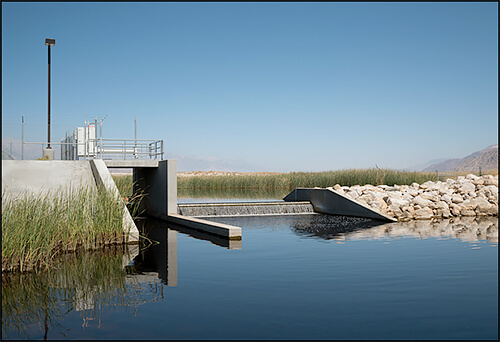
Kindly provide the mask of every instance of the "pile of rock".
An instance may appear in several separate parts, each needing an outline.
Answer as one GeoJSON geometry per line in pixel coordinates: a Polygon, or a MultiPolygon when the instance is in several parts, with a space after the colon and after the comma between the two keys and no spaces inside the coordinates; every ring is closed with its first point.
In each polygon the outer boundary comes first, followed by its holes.
{"type": "Polygon", "coordinates": [[[392,186],[382,185],[376,186],[370,185],[346,187],[337,184],[332,188],[339,193],[355,200],[375,210],[402,221],[417,219],[446,218],[465,216],[498,216],[498,175],[494,176],[490,175],[478,176],[470,174],[465,177],[460,175],[457,180],[448,179],[443,182],[439,181],[435,182],[429,181],[422,184],[414,183],[410,185],[396,185],[392,186]]]}

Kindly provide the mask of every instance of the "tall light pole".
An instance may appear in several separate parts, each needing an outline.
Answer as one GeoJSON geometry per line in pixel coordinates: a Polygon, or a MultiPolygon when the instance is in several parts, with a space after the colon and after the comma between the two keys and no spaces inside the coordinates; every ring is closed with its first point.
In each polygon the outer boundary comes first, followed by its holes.
{"type": "Polygon", "coordinates": [[[50,93],[51,89],[50,84],[50,73],[51,63],[50,48],[51,46],[55,46],[55,39],[46,39],[44,44],[48,46],[48,142],[47,149],[51,149],[50,142],[50,93]]]}

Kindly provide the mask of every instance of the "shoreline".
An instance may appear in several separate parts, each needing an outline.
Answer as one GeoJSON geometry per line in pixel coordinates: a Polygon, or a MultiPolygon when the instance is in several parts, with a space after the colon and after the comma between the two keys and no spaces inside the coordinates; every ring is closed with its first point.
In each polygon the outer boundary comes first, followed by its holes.
{"type": "Polygon", "coordinates": [[[410,185],[399,185],[389,186],[385,185],[343,186],[337,184],[332,187],[336,192],[361,203],[377,211],[401,221],[440,219],[446,219],[457,217],[498,216],[498,175],[494,176],[490,175],[480,176],[470,174],[466,176],[458,176],[457,180],[449,179],[442,181],[428,181],[422,184],[414,183],[410,185]]]}

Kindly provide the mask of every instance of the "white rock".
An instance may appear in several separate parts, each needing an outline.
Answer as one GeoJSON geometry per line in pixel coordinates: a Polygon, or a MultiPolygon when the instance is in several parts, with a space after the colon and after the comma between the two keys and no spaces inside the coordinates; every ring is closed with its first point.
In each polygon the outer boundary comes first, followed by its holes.
{"type": "Polygon", "coordinates": [[[429,208],[423,208],[415,211],[414,219],[430,219],[433,215],[433,211],[429,208]]]}
{"type": "Polygon", "coordinates": [[[389,197],[387,201],[387,204],[390,206],[394,206],[400,208],[404,206],[407,206],[411,203],[408,200],[400,198],[401,199],[389,197]]]}
{"type": "Polygon", "coordinates": [[[476,186],[471,182],[465,182],[460,186],[460,190],[464,192],[465,193],[470,193],[475,191],[476,190],[476,186]]]}
{"type": "Polygon", "coordinates": [[[422,184],[420,186],[421,189],[426,189],[433,185],[433,182],[432,181],[428,181],[426,182],[425,182],[422,184]]]}
{"type": "Polygon", "coordinates": [[[415,197],[412,202],[415,205],[417,205],[421,207],[422,208],[429,207],[432,203],[431,201],[423,198],[422,198],[420,194],[419,196],[415,197]]]}
{"type": "Polygon", "coordinates": [[[439,200],[439,196],[437,192],[438,191],[429,191],[422,193],[420,196],[421,198],[435,202],[438,202],[439,200]]]}
{"type": "Polygon", "coordinates": [[[452,196],[448,194],[444,194],[446,195],[441,196],[441,200],[446,202],[447,204],[451,204],[452,202],[452,196]]]}

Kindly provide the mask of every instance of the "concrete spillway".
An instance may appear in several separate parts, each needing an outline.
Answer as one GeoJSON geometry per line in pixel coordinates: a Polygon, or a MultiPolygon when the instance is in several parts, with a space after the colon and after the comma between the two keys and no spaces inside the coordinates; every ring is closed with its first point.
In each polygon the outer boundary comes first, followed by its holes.
{"type": "Polygon", "coordinates": [[[345,216],[369,218],[389,222],[393,222],[397,220],[373,209],[362,203],[339,193],[332,188],[328,188],[296,188],[285,197],[284,200],[289,202],[302,201],[309,201],[312,205],[315,212],[324,213],[324,214],[345,216]]]}
{"type": "Polygon", "coordinates": [[[194,217],[223,216],[245,216],[276,215],[314,213],[314,209],[310,202],[306,201],[302,202],[290,202],[279,201],[275,202],[250,202],[228,203],[185,204],[178,204],[178,214],[185,216],[194,217]]]}

